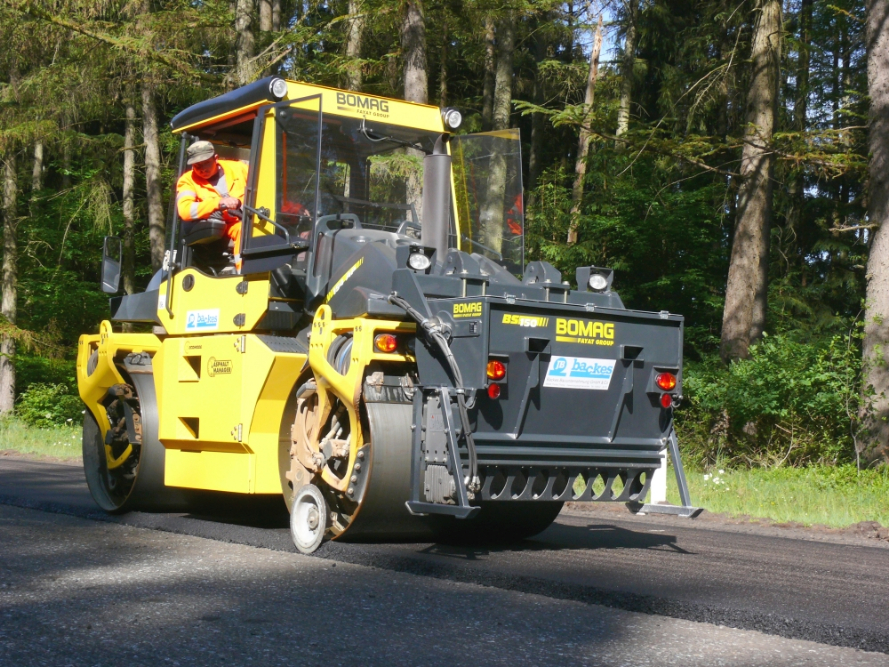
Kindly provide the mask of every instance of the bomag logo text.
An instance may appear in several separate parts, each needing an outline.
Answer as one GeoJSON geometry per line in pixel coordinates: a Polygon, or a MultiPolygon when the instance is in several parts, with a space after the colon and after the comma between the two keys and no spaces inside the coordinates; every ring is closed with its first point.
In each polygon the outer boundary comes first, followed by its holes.
{"type": "Polygon", "coordinates": [[[468,303],[457,303],[453,304],[453,316],[456,318],[481,317],[482,311],[482,302],[470,302],[468,303]]]}
{"type": "Polygon", "coordinates": [[[337,104],[367,110],[378,111],[388,113],[389,111],[388,101],[351,94],[339,92],[336,94],[337,104]]]}
{"type": "Polygon", "coordinates": [[[588,344],[604,346],[610,346],[614,344],[614,324],[601,322],[557,318],[556,323],[556,331],[557,341],[588,344]]]}

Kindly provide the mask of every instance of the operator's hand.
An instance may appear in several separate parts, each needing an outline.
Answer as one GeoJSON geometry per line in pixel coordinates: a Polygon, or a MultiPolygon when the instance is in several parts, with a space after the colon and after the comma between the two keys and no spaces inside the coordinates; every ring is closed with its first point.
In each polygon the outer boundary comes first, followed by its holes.
{"type": "Polygon", "coordinates": [[[221,198],[219,206],[220,210],[235,209],[241,209],[241,202],[236,198],[229,196],[221,198]]]}

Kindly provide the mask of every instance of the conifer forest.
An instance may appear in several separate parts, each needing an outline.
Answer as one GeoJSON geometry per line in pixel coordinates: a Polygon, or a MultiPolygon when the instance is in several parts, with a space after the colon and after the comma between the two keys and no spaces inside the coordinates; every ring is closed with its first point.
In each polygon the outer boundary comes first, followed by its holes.
{"type": "Polygon", "coordinates": [[[855,463],[862,468],[889,462],[889,76],[889,0],[114,0],[0,0],[0,203],[2,207],[2,311],[0,326],[0,413],[49,422],[81,419],[73,372],[78,339],[108,317],[108,297],[98,288],[103,237],[116,234],[124,241],[123,286],[128,293],[142,290],[161,263],[180,146],[168,120],[188,106],[269,75],[459,109],[465,118],[459,132],[521,129],[527,258],[547,260],[571,277],[576,265],[612,266],[615,286],[628,308],[679,313],[685,317],[685,396],[677,417],[680,440],[691,465],[775,466],[855,463]]]}

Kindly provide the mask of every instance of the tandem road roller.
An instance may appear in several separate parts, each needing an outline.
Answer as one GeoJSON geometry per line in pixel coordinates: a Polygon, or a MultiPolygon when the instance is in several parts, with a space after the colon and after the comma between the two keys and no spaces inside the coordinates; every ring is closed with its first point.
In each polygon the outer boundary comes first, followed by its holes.
{"type": "MultiPolygon", "coordinates": [[[[578,267],[571,283],[546,261],[525,263],[520,144],[517,130],[459,136],[460,112],[269,77],[187,109],[172,119],[173,130],[181,136],[180,173],[191,141],[211,141],[221,159],[240,160],[249,167],[239,247],[231,246],[221,219],[184,222],[172,213],[165,261],[144,292],[111,297],[111,319],[78,341],[77,378],[85,411],[83,459],[91,495],[105,511],[188,511],[197,491],[284,496],[296,547],[309,554],[326,539],[365,540],[519,539],[538,533],[554,520],[565,501],[640,501],[669,449],[676,459],[672,412],[681,395],[683,320],[679,315],[627,310],[613,288],[610,268],[578,267]]],[[[120,240],[106,238],[102,272],[103,291],[118,294],[121,262],[120,240]]]]}

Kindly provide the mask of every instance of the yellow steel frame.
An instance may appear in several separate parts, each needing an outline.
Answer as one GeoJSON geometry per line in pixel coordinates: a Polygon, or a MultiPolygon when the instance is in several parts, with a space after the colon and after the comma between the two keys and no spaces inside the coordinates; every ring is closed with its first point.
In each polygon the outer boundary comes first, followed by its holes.
{"type": "MultiPolygon", "coordinates": [[[[359,448],[364,445],[362,428],[358,407],[366,368],[372,361],[391,362],[414,362],[413,357],[401,354],[377,352],[374,347],[374,337],[381,332],[405,335],[414,335],[416,331],[415,323],[360,318],[343,320],[333,320],[329,305],[321,305],[315,314],[310,342],[309,362],[316,379],[319,399],[317,424],[325,424],[334,405],[331,394],[346,406],[349,414],[351,439],[346,473],[341,479],[335,476],[325,467],[322,471],[322,479],[332,488],[346,493],[359,448]],[[353,341],[349,368],[345,375],[338,373],[328,361],[327,353],[336,336],[352,332],[353,341]]],[[[316,429],[310,448],[320,450],[320,429],[316,429]]]]}
{"type": "MultiPolygon", "coordinates": [[[[312,84],[288,80],[288,93],[284,100],[295,100],[315,95],[321,95],[323,112],[358,119],[365,118],[407,127],[439,132],[445,131],[440,109],[435,106],[359,93],[312,84]],[[339,104],[338,95],[346,95],[354,100],[356,104],[339,104]]],[[[254,110],[270,102],[260,102],[224,112],[218,115],[175,130],[176,133],[186,132],[193,133],[203,128],[254,110]]]]}
{"type": "MultiPolygon", "coordinates": [[[[111,386],[126,382],[115,365],[115,360],[122,360],[127,354],[144,352],[155,354],[160,348],[161,340],[153,334],[114,334],[110,321],[101,322],[98,335],[81,335],[78,344],[76,371],[78,388],[81,398],[96,420],[103,435],[111,428],[105,409],[100,403],[111,386]],[[97,352],[97,365],[91,374],[87,373],[88,361],[93,352],[97,352]]],[[[132,453],[131,445],[118,457],[113,456],[111,446],[105,445],[106,463],[110,470],[120,466],[132,453]]]]}

